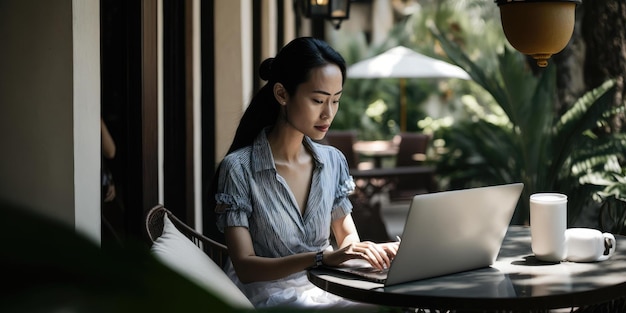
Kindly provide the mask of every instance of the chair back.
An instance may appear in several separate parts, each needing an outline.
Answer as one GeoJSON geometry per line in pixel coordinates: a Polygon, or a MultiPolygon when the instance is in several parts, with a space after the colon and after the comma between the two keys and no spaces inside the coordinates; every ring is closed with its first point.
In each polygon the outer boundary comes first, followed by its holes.
{"type": "Polygon", "coordinates": [[[398,153],[396,159],[396,166],[409,166],[420,165],[425,157],[430,139],[429,135],[421,133],[411,133],[405,132],[399,134],[400,140],[398,147],[398,153]]]}
{"type": "Polygon", "coordinates": [[[176,217],[172,212],[166,209],[163,205],[160,204],[155,206],[146,214],[145,223],[145,230],[148,238],[153,244],[161,235],[163,230],[164,220],[164,215],[167,215],[170,220],[179,231],[186,236],[196,245],[201,249],[222,269],[228,256],[228,250],[226,246],[218,242],[199,233],[176,217]]]}
{"type": "Polygon", "coordinates": [[[357,131],[352,130],[340,131],[328,131],[323,141],[323,142],[329,145],[333,146],[337,148],[343,153],[347,160],[349,168],[356,169],[358,166],[359,161],[358,156],[355,152],[353,146],[357,139],[357,131]]]}
{"type": "MultiPolygon", "coordinates": [[[[422,166],[425,159],[430,139],[429,135],[421,133],[411,133],[405,132],[399,134],[398,153],[396,159],[396,167],[409,167],[422,166]]],[[[389,191],[389,196],[392,201],[403,201],[412,199],[414,195],[424,193],[433,192],[437,189],[434,176],[435,172],[426,172],[422,174],[404,176],[397,179],[394,187],[389,191]]]]}

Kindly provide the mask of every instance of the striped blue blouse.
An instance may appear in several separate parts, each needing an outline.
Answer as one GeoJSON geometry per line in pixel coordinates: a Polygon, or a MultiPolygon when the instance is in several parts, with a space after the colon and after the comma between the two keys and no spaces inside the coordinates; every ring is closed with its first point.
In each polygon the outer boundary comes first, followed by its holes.
{"type": "Polygon", "coordinates": [[[294,197],[285,180],[277,173],[270,147],[267,138],[267,129],[259,134],[252,145],[233,152],[224,158],[219,175],[218,191],[216,195],[217,226],[223,232],[226,226],[243,226],[249,229],[256,255],[264,257],[281,257],[304,252],[318,251],[329,247],[330,227],[331,221],[351,213],[352,205],[347,196],[354,190],[354,182],[349,173],[347,162],[343,154],[334,147],[316,143],[306,136],[302,142],[314,158],[314,167],[307,207],[302,216],[294,197]]]}

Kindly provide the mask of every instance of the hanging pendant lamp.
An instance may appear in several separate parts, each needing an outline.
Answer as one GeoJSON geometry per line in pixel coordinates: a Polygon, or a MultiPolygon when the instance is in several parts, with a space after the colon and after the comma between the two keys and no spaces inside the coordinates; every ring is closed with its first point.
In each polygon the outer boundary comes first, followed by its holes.
{"type": "Polygon", "coordinates": [[[577,5],[583,2],[580,0],[494,0],[500,9],[502,27],[508,41],[515,49],[534,58],[540,67],[546,67],[550,57],[564,49],[568,43],[573,33],[575,21],[575,10],[577,5]]]}

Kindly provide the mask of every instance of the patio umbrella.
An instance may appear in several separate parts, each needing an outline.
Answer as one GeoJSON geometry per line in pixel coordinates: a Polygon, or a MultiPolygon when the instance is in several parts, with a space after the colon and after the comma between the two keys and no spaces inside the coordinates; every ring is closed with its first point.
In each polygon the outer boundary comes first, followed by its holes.
{"type": "Polygon", "coordinates": [[[401,130],[406,131],[406,78],[449,78],[470,79],[470,76],[461,68],[450,63],[423,55],[408,48],[403,46],[397,46],[386,51],[376,56],[358,62],[350,66],[347,70],[347,78],[400,78],[401,97],[400,101],[401,107],[401,130]]]}

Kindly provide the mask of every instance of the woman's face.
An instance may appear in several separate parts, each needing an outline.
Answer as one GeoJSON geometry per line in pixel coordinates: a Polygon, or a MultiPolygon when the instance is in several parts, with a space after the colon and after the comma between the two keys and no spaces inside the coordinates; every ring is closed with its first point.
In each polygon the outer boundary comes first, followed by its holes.
{"type": "Polygon", "coordinates": [[[339,104],[339,100],[341,96],[343,87],[342,82],[343,78],[339,67],[334,64],[329,64],[312,69],[309,80],[299,85],[294,96],[287,101],[286,114],[287,122],[297,129],[305,135],[315,140],[323,139],[331,124],[338,110],[339,104]]]}

